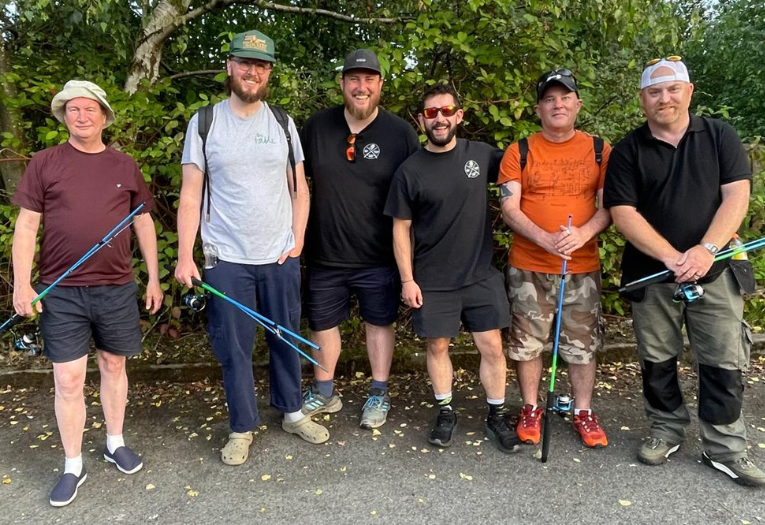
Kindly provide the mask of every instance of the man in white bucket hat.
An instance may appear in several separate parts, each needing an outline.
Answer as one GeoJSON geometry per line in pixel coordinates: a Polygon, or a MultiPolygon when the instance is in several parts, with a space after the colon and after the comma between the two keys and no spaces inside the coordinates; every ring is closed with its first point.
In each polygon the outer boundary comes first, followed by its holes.
{"type": "Polygon", "coordinates": [[[141,457],[126,446],[122,435],[128,387],[125,358],[142,352],[141,337],[129,232],[115,235],[108,249],[100,250],[48,292],[44,299],[32,305],[33,299],[62,275],[140,204],[144,205],[133,225],[148,272],[146,309],[154,313],[161,307],[163,295],[159,284],[156,234],[150,212],[155,203],[133,158],[104,145],[102,131],[114,122],[114,113],[100,87],[88,81],[72,80],[54,97],[51,106],[54,116],[68,127],[69,138],[65,143],[40,151],[34,155],[13,198],[13,203],[20,206],[13,243],[14,309],[21,316],[41,314],[40,327],[45,343],[45,352],[53,363],[55,386],[55,412],[66,459],[63,473],[50,495],[50,504],[57,507],[70,504],[87,476],[81,452],[86,412],[83,390],[91,338],[95,344],[101,380],[100,398],[106,424],[107,440],[104,458],[126,474],[136,473],[144,466],[141,457]],[[38,286],[32,287],[31,280],[36,237],[41,221],[44,225],[38,265],[40,276],[38,286]]]}

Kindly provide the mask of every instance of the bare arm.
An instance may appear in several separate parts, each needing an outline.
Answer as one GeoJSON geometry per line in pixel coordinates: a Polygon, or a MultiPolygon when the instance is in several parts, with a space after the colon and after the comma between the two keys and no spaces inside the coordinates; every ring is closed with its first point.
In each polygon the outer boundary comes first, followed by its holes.
{"type": "Polygon", "coordinates": [[[520,209],[521,195],[521,184],[516,181],[510,181],[500,185],[501,197],[501,207],[503,220],[515,233],[538,245],[550,253],[566,260],[571,260],[570,256],[559,251],[555,244],[566,237],[566,227],[561,231],[554,233],[547,232],[538,226],[525,215],[520,209]]]}
{"type": "Polygon", "coordinates": [[[407,305],[413,308],[420,308],[423,303],[421,290],[414,280],[413,273],[413,258],[412,235],[411,229],[412,221],[407,219],[403,219],[393,218],[393,239],[394,253],[398,267],[402,284],[402,298],[407,305]]]}
{"type": "MultiPolygon", "coordinates": [[[[304,163],[301,162],[296,165],[297,187],[297,194],[296,198],[292,200],[292,228],[295,241],[295,247],[290,251],[282,255],[278,262],[280,265],[289,257],[299,257],[304,246],[304,240],[310,207],[310,196],[304,170],[304,163]]],[[[287,177],[290,194],[294,191],[292,174],[288,171],[287,177]]]]}
{"type": "MultiPolygon", "coordinates": [[[[12,249],[14,281],[13,301],[15,312],[22,316],[31,316],[36,313],[30,303],[37,295],[31,284],[31,275],[37,234],[41,220],[42,214],[22,207],[16,221],[12,249]]],[[[37,312],[42,312],[42,305],[39,301],[35,306],[37,312]]]]}
{"type": "Polygon", "coordinates": [[[175,272],[175,278],[187,287],[192,288],[191,277],[202,279],[193,258],[194,245],[199,227],[203,182],[203,172],[194,164],[184,164],[182,168],[183,178],[177,219],[178,247],[178,261],[175,272]]]}
{"type": "Polygon", "coordinates": [[[162,305],[163,297],[163,293],[160,286],[159,279],[157,244],[156,233],[154,223],[149,213],[145,213],[135,219],[133,226],[143,258],[146,264],[148,276],[146,303],[146,309],[153,314],[157,312],[162,305]]]}
{"type": "MultiPolygon", "coordinates": [[[[556,244],[556,249],[566,255],[570,255],[575,251],[580,248],[607,228],[611,222],[611,216],[608,210],[602,206],[603,198],[603,191],[601,188],[597,193],[598,209],[591,219],[581,226],[577,227],[572,226],[569,234],[560,239],[556,244]]],[[[565,232],[569,229],[562,225],[560,228],[561,232],[565,232]]]]}

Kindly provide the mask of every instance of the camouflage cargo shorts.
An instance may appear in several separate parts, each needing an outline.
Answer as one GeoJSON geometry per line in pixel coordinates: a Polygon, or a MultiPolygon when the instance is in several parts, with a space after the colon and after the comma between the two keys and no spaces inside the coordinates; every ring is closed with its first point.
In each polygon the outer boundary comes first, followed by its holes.
{"type": "MultiPolygon", "coordinates": [[[[517,361],[529,361],[539,356],[547,343],[553,340],[555,324],[555,312],[558,299],[560,275],[535,272],[508,267],[506,283],[508,296],[511,306],[512,321],[508,357],[517,361]]],[[[600,301],[601,281],[600,271],[581,274],[570,274],[566,277],[559,343],[559,354],[567,363],[586,364],[595,360],[595,353],[604,347],[604,331],[600,301]]]]}

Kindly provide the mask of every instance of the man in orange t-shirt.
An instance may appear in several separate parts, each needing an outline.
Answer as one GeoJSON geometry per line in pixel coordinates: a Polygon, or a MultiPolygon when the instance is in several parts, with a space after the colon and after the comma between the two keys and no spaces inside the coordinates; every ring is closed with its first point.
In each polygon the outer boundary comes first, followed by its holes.
{"type": "Polygon", "coordinates": [[[516,430],[521,440],[535,445],[540,439],[540,423],[545,409],[537,405],[539,385],[543,368],[541,354],[553,327],[562,262],[568,261],[559,346],[560,356],[568,363],[574,398],[574,426],[587,447],[606,447],[607,438],[590,406],[597,366],[596,353],[604,346],[600,300],[601,281],[597,236],[610,225],[610,213],[600,205],[610,146],[599,139],[574,129],[575,122],[582,105],[575,78],[568,69],[557,69],[541,76],[537,84],[537,103],[535,111],[541,122],[542,131],[527,138],[526,166],[522,166],[519,142],[506,151],[501,164],[499,179],[503,219],[514,231],[507,276],[508,297],[511,303],[512,323],[508,356],[517,362],[518,382],[524,402],[516,430]],[[571,229],[567,227],[568,216],[572,216],[571,229]]]}

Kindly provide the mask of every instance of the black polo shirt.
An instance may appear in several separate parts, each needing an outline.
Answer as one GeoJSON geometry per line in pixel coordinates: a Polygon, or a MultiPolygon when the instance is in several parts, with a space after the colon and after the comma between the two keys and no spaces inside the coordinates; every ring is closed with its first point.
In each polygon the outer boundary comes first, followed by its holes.
{"type": "MultiPolygon", "coordinates": [[[[614,147],[609,162],[604,188],[604,204],[606,208],[623,205],[633,206],[661,236],[679,251],[683,252],[700,243],[722,201],[720,186],[740,180],[751,180],[751,171],[743,144],[733,128],[720,120],[691,116],[689,127],[677,147],[653,137],[647,123],[633,131],[614,147]]],[[[666,269],[663,263],[641,252],[631,244],[627,242],[622,259],[622,284],[666,269]]],[[[702,282],[713,281],[727,266],[727,260],[716,262],[702,282]]]]}
{"type": "Polygon", "coordinates": [[[305,252],[308,263],[335,267],[362,268],[381,266],[395,266],[392,242],[392,220],[382,213],[393,175],[401,163],[420,147],[417,133],[411,125],[404,120],[380,108],[377,117],[355,137],[355,163],[346,159],[350,130],[344,116],[343,105],[315,113],[302,128],[300,135],[305,157],[305,175],[312,180],[312,200],[305,241],[305,252]]]}

